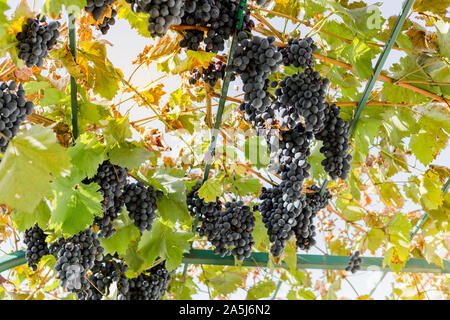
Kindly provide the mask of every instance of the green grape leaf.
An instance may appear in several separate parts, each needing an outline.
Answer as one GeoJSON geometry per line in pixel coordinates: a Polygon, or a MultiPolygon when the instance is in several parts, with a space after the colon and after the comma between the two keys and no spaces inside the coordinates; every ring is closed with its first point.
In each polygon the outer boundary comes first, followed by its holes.
{"type": "Polygon", "coordinates": [[[220,197],[222,194],[222,186],[220,182],[215,180],[207,180],[201,187],[198,192],[199,198],[204,200],[206,202],[215,202],[217,197],[220,197]]]}
{"type": "Polygon", "coordinates": [[[87,132],[80,135],[77,140],[75,145],[68,149],[68,153],[71,158],[71,161],[73,165],[73,173],[82,177],[92,178],[97,172],[98,166],[106,159],[105,150],[105,146],[100,143],[96,135],[92,133],[87,132]]]}
{"type": "Polygon", "coordinates": [[[47,15],[51,15],[56,16],[62,11],[63,5],[67,12],[71,12],[77,16],[79,16],[86,5],[86,0],[46,0],[43,6],[43,13],[47,15]]]}
{"type": "Polygon", "coordinates": [[[258,178],[254,178],[242,177],[238,175],[233,176],[235,177],[230,177],[224,180],[224,184],[229,184],[230,190],[232,192],[236,195],[240,196],[244,196],[252,194],[258,194],[261,187],[261,183],[258,178]]]}
{"type": "Polygon", "coordinates": [[[18,231],[23,232],[27,229],[31,228],[36,222],[43,229],[45,229],[51,215],[50,209],[46,201],[42,200],[38,205],[32,214],[15,210],[12,214],[13,221],[15,226],[18,231]]]}
{"type": "Polygon", "coordinates": [[[147,184],[151,185],[154,189],[163,191],[164,195],[156,200],[159,214],[163,219],[175,222],[179,221],[183,222],[187,222],[191,220],[191,218],[187,208],[186,199],[186,186],[183,180],[185,174],[184,170],[161,168],[155,170],[141,171],[138,172],[138,177],[142,179],[147,184]]]}
{"type": "Polygon", "coordinates": [[[102,246],[105,250],[105,252],[113,255],[116,251],[120,256],[126,256],[129,248],[130,243],[135,243],[139,241],[140,234],[139,231],[132,220],[129,218],[128,213],[125,208],[122,208],[122,212],[118,219],[113,222],[114,227],[116,231],[112,236],[106,239],[102,238],[100,239],[102,246]]]}
{"type": "Polygon", "coordinates": [[[153,157],[154,153],[136,143],[130,143],[127,142],[119,144],[115,144],[108,152],[111,163],[118,165],[124,168],[128,168],[129,170],[137,168],[143,163],[153,157]]]}
{"type": "Polygon", "coordinates": [[[50,187],[50,183],[64,171],[70,168],[70,161],[66,150],[57,143],[55,135],[51,129],[38,125],[26,131],[19,133],[10,143],[0,164],[0,203],[5,203],[18,210],[29,213],[33,212],[42,199],[44,194],[50,187]]]}
{"type": "Polygon", "coordinates": [[[270,295],[276,290],[276,285],[273,280],[268,279],[264,281],[260,281],[248,290],[246,300],[258,300],[262,298],[266,298],[271,296],[270,295]]]}
{"type": "Polygon", "coordinates": [[[125,118],[114,119],[110,119],[107,124],[105,129],[103,131],[105,138],[110,145],[116,142],[121,143],[125,143],[127,139],[132,138],[132,133],[130,128],[129,117],[123,117],[125,118]]]}
{"type": "Polygon", "coordinates": [[[367,248],[372,251],[376,251],[381,245],[386,238],[386,235],[384,231],[380,229],[374,228],[368,232],[367,240],[368,240],[367,248]]]}
{"type": "Polygon", "coordinates": [[[190,249],[189,241],[192,239],[192,233],[188,232],[177,231],[160,220],[154,222],[151,232],[145,231],[142,235],[141,239],[139,243],[137,253],[144,258],[146,263],[149,264],[153,263],[158,257],[162,258],[166,260],[166,266],[169,271],[176,269],[181,264],[184,251],[190,249]]]}
{"type": "Polygon", "coordinates": [[[72,236],[80,232],[93,223],[95,216],[101,216],[103,212],[102,205],[103,197],[98,191],[101,187],[96,183],[92,183],[88,185],[79,182],[71,177],[65,178],[58,178],[56,182],[52,185],[51,194],[53,199],[51,204],[54,209],[50,221],[50,225],[67,236],[72,236]]]}

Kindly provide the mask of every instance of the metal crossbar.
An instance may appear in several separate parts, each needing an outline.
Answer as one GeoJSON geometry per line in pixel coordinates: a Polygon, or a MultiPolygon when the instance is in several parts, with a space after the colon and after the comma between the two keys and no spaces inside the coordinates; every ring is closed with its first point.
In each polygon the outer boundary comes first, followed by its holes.
{"type": "MultiPolygon", "coordinates": [[[[350,257],[346,256],[325,255],[297,254],[297,269],[316,269],[339,270],[345,270],[349,262],[350,257]]],[[[235,259],[231,256],[221,258],[215,254],[212,250],[202,250],[194,249],[184,255],[182,262],[186,264],[203,265],[222,265],[235,266],[235,259]]],[[[405,266],[401,272],[432,273],[450,273],[450,260],[443,260],[443,267],[433,264],[428,263],[425,259],[412,258],[407,261],[405,266]]],[[[26,263],[25,252],[23,249],[0,258],[0,273],[7,270],[26,263]]],[[[389,267],[383,267],[383,257],[362,257],[361,269],[368,271],[383,271],[387,272],[392,271],[389,267]]],[[[253,252],[251,258],[247,258],[242,262],[242,266],[249,267],[257,267],[262,268],[267,267],[269,260],[269,254],[262,252],[253,252]]],[[[280,265],[274,266],[281,268],[289,268],[283,261],[280,265]]]]}

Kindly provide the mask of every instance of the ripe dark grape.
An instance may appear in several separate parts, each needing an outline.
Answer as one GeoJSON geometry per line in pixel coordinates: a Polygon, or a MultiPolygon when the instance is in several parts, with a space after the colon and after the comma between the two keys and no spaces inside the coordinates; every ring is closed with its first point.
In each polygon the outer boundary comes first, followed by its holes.
{"type": "Polygon", "coordinates": [[[312,185],[305,190],[309,191],[305,194],[305,200],[303,208],[301,211],[300,215],[296,218],[297,222],[295,229],[295,233],[297,248],[303,250],[307,250],[312,247],[316,243],[315,236],[316,235],[315,228],[313,221],[318,212],[327,206],[329,201],[332,197],[329,190],[325,190],[324,194],[320,196],[320,189],[317,185],[312,185]]]}
{"type": "Polygon", "coordinates": [[[94,266],[95,261],[102,261],[104,249],[101,246],[96,234],[91,229],[87,229],[68,239],[60,238],[50,246],[50,252],[56,255],[57,259],[54,267],[57,272],[61,285],[70,292],[78,292],[87,287],[88,283],[86,277],[86,271],[94,266]]]}
{"type": "Polygon", "coordinates": [[[189,49],[187,50],[198,51],[201,43],[204,39],[204,33],[203,31],[193,30],[187,30],[184,35],[183,39],[179,42],[180,47],[185,48],[189,49]]]}
{"type": "Polygon", "coordinates": [[[100,22],[101,18],[108,7],[115,3],[116,0],[87,0],[87,6],[85,7],[85,11],[92,13],[93,18],[99,23],[98,26],[99,30],[105,35],[109,31],[110,27],[115,24],[115,17],[117,16],[117,12],[113,7],[111,13],[111,17],[106,17],[100,22]]]}
{"type": "Polygon", "coordinates": [[[355,272],[361,269],[362,258],[360,257],[360,253],[359,251],[355,251],[350,257],[348,266],[344,269],[347,271],[349,271],[353,273],[357,273],[355,272]]]}
{"type": "Polygon", "coordinates": [[[35,272],[37,268],[37,265],[43,256],[49,254],[49,250],[48,245],[45,241],[47,236],[41,228],[36,223],[33,227],[25,231],[25,236],[24,241],[27,247],[26,252],[27,265],[35,272]]]}
{"type": "MultiPolygon", "coordinates": [[[[198,25],[209,29],[206,33],[196,30],[187,30],[183,39],[180,43],[180,47],[185,47],[191,50],[198,50],[203,41],[205,46],[205,51],[217,53],[225,49],[225,43],[235,31],[239,0],[186,0],[185,5],[185,13],[182,19],[182,25],[194,26],[198,25]]],[[[243,30],[251,31],[255,24],[250,19],[250,11],[246,8],[243,23],[243,30]]]]}
{"type": "Polygon", "coordinates": [[[269,146],[271,153],[271,164],[272,168],[276,168],[277,173],[281,175],[282,182],[279,184],[283,189],[283,198],[288,202],[296,202],[303,189],[303,183],[305,179],[309,177],[310,166],[307,162],[307,159],[310,155],[310,145],[313,137],[312,133],[306,131],[303,125],[300,123],[293,129],[289,131],[283,131],[280,133],[281,139],[274,135],[269,138],[269,146]],[[274,141],[278,142],[278,146],[274,145],[274,141]]]}
{"type": "Polygon", "coordinates": [[[163,195],[162,191],[158,190],[155,191],[152,186],[146,187],[143,182],[139,181],[138,183],[129,184],[124,187],[123,198],[125,204],[129,212],[129,217],[133,220],[136,227],[142,232],[146,230],[151,231],[153,222],[156,217],[156,213],[157,207],[156,200],[163,195]]]}
{"type": "Polygon", "coordinates": [[[99,236],[102,237],[107,238],[113,235],[116,232],[112,223],[118,216],[120,214],[123,203],[122,198],[122,190],[126,183],[127,169],[114,165],[108,160],[106,160],[98,167],[96,175],[91,179],[85,179],[83,182],[87,184],[94,182],[100,185],[100,191],[104,199],[102,203],[103,210],[103,214],[101,217],[97,216],[94,219],[94,224],[98,226],[100,231],[99,236]]]}
{"type": "Polygon", "coordinates": [[[225,212],[216,211],[216,220],[212,228],[209,228],[207,234],[208,239],[214,247],[214,252],[222,257],[227,256],[232,254],[238,260],[243,260],[246,258],[250,257],[254,243],[254,240],[252,234],[255,224],[255,218],[252,212],[248,206],[244,205],[242,201],[235,202],[229,202],[225,203],[225,212]]]}
{"type": "Polygon", "coordinates": [[[143,13],[148,14],[148,30],[152,37],[161,37],[165,35],[171,25],[178,25],[182,22],[181,18],[184,14],[183,0],[126,0],[126,2],[130,3],[132,10],[138,13],[143,13]]]}
{"type": "MultiPolygon", "coordinates": [[[[220,61],[212,61],[207,69],[202,68],[201,71],[195,68],[193,74],[189,81],[191,85],[196,85],[197,81],[201,79],[211,87],[214,88],[217,83],[219,79],[224,79],[225,75],[226,64],[220,61]]],[[[235,81],[235,77],[233,74],[231,77],[231,81],[235,81]]]]}
{"type": "Polygon", "coordinates": [[[0,131],[3,135],[0,135],[0,152],[4,153],[6,150],[9,143],[8,139],[11,140],[15,137],[22,123],[26,118],[27,116],[32,114],[34,109],[34,105],[32,101],[27,101],[25,98],[25,91],[21,83],[17,86],[15,81],[11,81],[7,82],[0,82],[0,131]]]}
{"type": "Polygon", "coordinates": [[[135,278],[129,279],[129,291],[126,300],[159,300],[163,296],[164,296],[167,289],[168,283],[170,282],[173,272],[168,272],[165,266],[165,261],[159,264],[141,274],[135,278]]]}
{"type": "Polygon", "coordinates": [[[273,256],[277,257],[281,255],[284,250],[286,243],[295,233],[295,227],[297,223],[297,219],[303,207],[303,197],[301,193],[295,202],[286,201],[284,196],[285,192],[281,186],[277,186],[272,188],[267,188],[263,187],[260,196],[260,200],[263,202],[258,206],[262,216],[262,221],[266,227],[270,242],[272,243],[270,250],[273,256]]]}
{"type": "Polygon", "coordinates": [[[87,4],[84,8],[86,12],[90,12],[95,20],[99,20],[102,16],[105,11],[107,10],[108,6],[112,5],[116,0],[87,0],[87,4]]]}
{"type": "Polygon", "coordinates": [[[83,290],[77,292],[77,298],[80,300],[101,300],[103,296],[107,296],[110,294],[109,289],[114,282],[117,286],[118,292],[117,300],[125,300],[129,291],[129,279],[125,276],[125,272],[129,269],[126,265],[116,257],[109,256],[108,258],[104,257],[103,261],[96,261],[91,270],[91,273],[88,277],[89,282],[83,290]]]}
{"type": "Polygon", "coordinates": [[[312,54],[313,52],[317,51],[317,47],[314,43],[313,38],[308,37],[304,39],[289,39],[287,47],[282,48],[279,50],[283,56],[283,63],[286,67],[292,65],[297,68],[300,67],[304,69],[309,68],[313,68],[315,64],[314,57],[312,54]]]}
{"type": "Polygon", "coordinates": [[[348,130],[349,124],[340,117],[340,108],[333,104],[329,107],[327,103],[325,119],[325,125],[323,130],[316,134],[316,139],[322,141],[323,145],[320,151],[326,158],[322,162],[325,171],[329,173],[330,177],[335,181],[338,177],[346,181],[351,168],[350,163],[353,157],[348,153],[349,149],[349,135],[348,130]]]}
{"type": "Polygon", "coordinates": [[[191,190],[187,197],[187,205],[189,212],[193,217],[198,216],[199,225],[196,231],[202,236],[207,236],[214,227],[217,219],[218,213],[220,213],[222,209],[222,205],[218,199],[214,202],[206,202],[198,196],[198,191],[202,185],[198,182],[191,190]]]}
{"type": "Polygon", "coordinates": [[[244,98],[245,102],[239,108],[246,113],[246,119],[259,127],[266,123],[273,124],[273,112],[268,110],[271,104],[270,96],[267,90],[270,83],[268,79],[269,74],[278,70],[282,57],[274,44],[275,38],[271,36],[264,38],[256,36],[252,38],[247,32],[241,31],[238,35],[238,41],[233,58],[233,62],[229,69],[235,73],[239,74],[243,82],[243,90],[245,93],[244,98]]]}
{"type": "Polygon", "coordinates": [[[55,45],[60,34],[58,30],[61,24],[57,21],[54,21],[47,23],[44,16],[39,20],[40,15],[37,15],[36,19],[28,18],[22,27],[22,31],[17,34],[16,37],[19,42],[17,46],[19,50],[18,57],[26,62],[26,66],[31,68],[34,64],[38,67],[42,67],[44,60],[48,54],[48,51],[52,50],[55,45]]]}
{"type": "Polygon", "coordinates": [[[274,92],[279,98],[279,103],[276,107],[280,114],[281,118],[281,124],[291,128],[296,125],[300,114],[303,118],[305,123],[305,129],[315,133],[321,131],[325,124],[325,110],[327,107],[325,96],[329,83],[328,78],[321,78],[320,74],[309,67],[304,72],[287,77],[280,81],[280,87],[274,92]]]}

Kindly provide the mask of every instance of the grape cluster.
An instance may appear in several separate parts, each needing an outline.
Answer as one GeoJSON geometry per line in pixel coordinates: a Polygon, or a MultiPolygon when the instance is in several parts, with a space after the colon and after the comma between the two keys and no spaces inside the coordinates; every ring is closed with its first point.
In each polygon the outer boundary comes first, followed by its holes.
{"type": "Polygon", "coordinates": [[[83,291],[78,291],[77,296],[79,300],[101,300],[103,296],[109,295],[109,289],[112,283],[116,283],[118,292],[117,300],[125,300],[129,291],[129,279],[125,276],[125,272],[128,270],[128,266],[121,261],[112,257],[105,258],[101,261],[96,261],[91,270],[92,272],[88,277],[89,283],[83,291]]]}
{"type": "Polygon", "coordinates": [[[52,50],[55,45],[60,34],[58,30],[61,24],[57,21],[54,21],[47,23],[44,15],[40,20],[40,15],[37,15],[36,19],[28,18],[22,27],[22,31],[17,34],[16,38],[19,42],[17,46],[19,50],[18,57],[25,61],[27,67],[31,67],[35,65],[42,68],[44,60],[48,54],[48,51],[52,50]]]}
{"type": "Polygon", "coordinates": [[[203,31],[195,30],[187,30],[184,35],[182,40],[179,43],[180,47],[185,48],[189,50],[196,51],[198,51],[201,43],[204,39],[204,33],[203,31]]]}
{"type": "Polygon", "coordinates": [[[184,4],[183,0],[126,0],[126,2],[131,4],[131,7],[134,12],[148,14],[148,30],[152,37],[161,37],[165,35],[171,25],[178,25],[182,22],[181,18],[184,14],[184,4]]]}
{"type": "Polygon", "coordinates": [[[270,242],[272,243],[270,250],[273,256],[278,257],[284,250],[287,241],[294,236],[297,219],[303,207],[303,197],[300,193],[298,200],[294,202],[287,201],[286,194],[282,186],[278,186],[271,188],[267,188],[263,187],[260,196],[261,203],[259,207],[262,217],[262,221],[266,227],[270,242]]]}
{"type": "Polygon", "coordinates": [[[21,83],[17,86],[15,81],[12,80],[8,82],[0,82],[0,131],[2,135],[0,135],[0,152],[4,153],[6,151],[9,141],[15,137],[22,123],[28,115],[31,115],[34,109],[34,105],[32,101],[27,101],[25,98],[25,91],[21,83]]]}
{"type": "MultiPolygon", "coordinates": [[[[191,85],[195,85],[198,80],[202,79],[206,83],[213,89],[217,83],[219,79],[224,79],[225,74],[226,64],[221,61],[212,61],[207,69],[202,68],[201,71],[195,68],[193,74],[189,81],[191,85]]],[[[231,81],[235,81],[235,76],[234,73],[231,77],[231,81]]]]}
{"type": "Polygon", "coordinates": [[[311,37],[308,37],[304,39],[289,39],[287,46],[279,50],[283,57],[283,63],[286,67],[292,65],[297,68],[300,67],[304,69],[313,68],[315,64],[314,56],[312,54],[318,49],[311,37]]]}
{"type": "Polygon", "coordinates": [[[95,261],[102,261],[104,249],[101,246],[96,234],[91,229],[87,229],[68,239],[60,238],[50,246],[50,253],[56,255],[57,259],[54,267],[58,274],[58,277],[62,286],[66,288],[70,292],[76,292],[84,290],[88,286],[88,282],[86,278],[86,271],[94,266],[95,261]]]}
{"type": "Polygon", "coordinates": [[[99,20],[102,16],[105,11],[107,10],[108,6],[112,5],[116,0],[87,0],[87,4],[84,9],[86,12],[90,12],[95,20],[99,20]]]}
{"type": "Polygon", "coordinates": [[[356,251],[350,256],[349,263],[346,267],[345,270],[354,273],[359,270],[361,269],[362,258],[360,256],[360,252],[358,251],[356,251]]]}
{"type": "Polygon", "coordinates": [[[273,108],[269,107],[261,113],[250,104],[245,102],[240,104],[239,109],[240,111],[244,112],[244,120],[252,124],[255,128],[260,129],[265,128],[266,126],[275,125],[275,113],[273,108]]]}
{"type": "Polygon", "coordinates": [[[208,229],[208,239],[215,247],[214,252],[222,257],[227,256],[232,254],[236,259],[241,261],[246,258],[250,257],[254,243],[254,240],[252,234],[255,224],[255,218],[252,212],[248,206],[244,205],[242,201],[235,202],[229,202],[225,203],[225,212],[216,211],[216,222],[213,229],[208,229]]]}
{"type": "Polygon", "coordinates": [[[349,124],[340,117],[340,108],[333,104],[329,108],[327,103],[326,111],[325,124],[324,129],[317,134],[315,138],[323,142],[323,145],[319,151],[324,154],[325,158],[322,162],[325,171],[329,173],[330,177],[335,181],[339,176],[342,180],[346,180],[351,169],[350,164],[352,157],[348,152],[349,150],[349,135],[348,130],[349,124]]]}
{"type": "Polygon", "coordinates": [[[267,90],[269,84],[268,77],[269,73],[277,71],[282,59],[282,55],[278,52],[276,47],[273,43],[276,39],[271,36],[264,38],[256,36],[251,39],[247,32],[241,31],[238,35],[238,43],[235,50],[232,64],[230,70],[240,75],[243,82],[244,99],[248,106],[252,108],[257,112],[264,112],[271,104],[270,96],[267,90]]]}
{"type": "Polygon", "coordinates": [[[313,223],[314,218],[317,214],[317,213],[328,205],[328,201],[332,198],[331,194],[328,189],[320,196],[320,189],[317,185],[313,185],[307,188],[307,192],[305,195],[305,202],[302,210],[300,214],[297,218],[297,223],[295,229],[295,233],[297,248],[303,250],[307,250],[312,247],[316,243],[315,238],[316,233],[315,230],[315,226],[313,223]]]}
{"type": "Polygon", "coordinates": [[[165,261],[159,264],[141,274],[135,278],[129,279],[129,291],[126,300],[159,300],[165,293],[167,289],[168,284],[172,276],[172,272],[168,272],[165,266],[165,261]]]}
{"type": "Polygon", "coordinates": [[[303,183],[305,179],[309,177],[309,171],[311,166],[307,163],[307,158],[311,155],[310,146],[313,136],[311,132],[307,132],[302,124],[300,122],[295,128],[289,131],[284,131],[280,133],[281,138],[278,142],[278,148],[274,148],[273,142],[279,139],[277,136],[272,136],[269,141],[269,147],[271,151],[271,166],[276,168],[277,173],[281,175],[282,182],[280,184],[283,190],[285,201],[292,202],[296,202],[303,189],[303,183]]]}
{"type": "Polygon", "coordinates": [[[117,11],[114,9],[112,9],[111,17],[105,17],[102,22],[98,25],[99,30],[101,31],[103,35],[106,35],[112,25],[115,25],[115,18],[117,15],[117,11]]]}
{"type": "Polygon", "coordinates": [[[190,192],[187,196],[187,205],[189,213],[194,217],[197,216],[200,223],[196,231],[199,232],[200,236],[208,236],[211,231],[215,228],[217,217],[220,213],[222,209],[222,205],[218,199],[214,202],[206,202],[198,196],[198,191],[201,187],[201,183],[199,182],[192,188],[190,192]]]}
{"type": "Polygon", "coordinates": [[[103,214],[101,217],[97,216],[94,219],[94,224],[98,226],[100,231],[98,236],[107,238],[113,235],[116,232],[112,223],[118,216],[121,211],[122,205],[122,189],[126,183],[127,169],[112,164],[109,160],[105,160],[102,164],[100,164],[97,170],[97,174],[91,179],[85,179],[83,182],[87,184],[94,182],[100,185],[100,191],[104,199],[102,203],[103,210],[103,214]]]}
{"type": "Polygon", "coordinates": [[[133,220],[136,227],[142,232],[146,230],[151,231],[153,222],[156,217],[156,213],[157,207],[156,200],[163,195],[162,191],[158,190],[155,191],[152,186],[146,187],[143,182],[140,181],[136,183],[128,184],[124,187],[123,198],[125,204],[129,212],[129,217],[133,220]]]}
{"type": "MultiPolygon", "coordinates": [[[[205,51],[217,53],[225,49],[225,42],[235,31],[237,15],[240,0],[186,0],[185,7],[185,13],[182,19],[182,25],[194,26],[198,25],[202,27],[206,27],[208,30],[205,35],[203,31],[193,30],[187,30],[183,38],[180,42],[180,46],[197,51],[200,47],[201,42],[205,42],[205,51]]],[[[243,30],[251,31],[254,26],[253,22],[250,18],[250,11],[246,8],[243,23],[243,30]]]]}
{"type": "Polygon", "coordinates": [[[329,79],[321,77],[319,73],[308,67],[304,72],[287,77],[280,81],[280,87],[275,92],[279,99],[280,104],[278,106],[279,111],[281,112],[282,122],[290,128],[297,123],[298,117],[297,113],[304,118],[306,130],[316,133],[322,130],[325,124],[325,116],[327,105],[325,96],[329,83],[329,79]]]}
{"type": "MultiPolygon", "coordinates": [[[[87,0],[87,5],[84,11],[92,13],[93,18],[97,21],[100,20],[104,12],[107,10],[108,6],[112,5],[117,0],[87,0]]],[[[115,18],[117,15],[117,11],[113,8],[111,12],[111,17],[104,17],[103,21],[98,25],[99,30],[105,35],[109,31],[110,27],[115,24],[115,18]]]]}
{"type": "Polygon", "coordinates": [[[45,241],[47,236],[41,228],[36,223],[33,227],[25,231],[25,236],[24,241],[26,245],[26,255],[27,265],[35,272],[37,268],[37,265],[43,256],[49,254],[49,250],[48,245],[45,241]]]}

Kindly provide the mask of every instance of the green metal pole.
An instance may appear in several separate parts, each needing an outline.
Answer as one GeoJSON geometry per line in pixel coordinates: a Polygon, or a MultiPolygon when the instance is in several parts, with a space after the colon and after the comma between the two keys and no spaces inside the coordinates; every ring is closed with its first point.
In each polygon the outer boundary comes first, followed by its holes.
{"type": "Polygon", "coordinates": [[[2,272],[18,266],[22,265],[26,263],[25,252],[25,250],[20,250],[22,251],[17,251],[7,255],[0,257],[0,273],[2,272]]]}
{"type": "MultiPolygon", "coordinates": [[[[315,269],[338,270],[344,270],[348,264],[349,256],[320,255],[297,254],[297,269],[315,269]]],[[[182,262],[186,264],[207,265],[224,265],[235,266],[235,260],[233,256],[223,257],[218,256],[211,250],[205,250],[193,249],[184,256],[182,262]]],[[[433,264],[428,263],[426,259],[410,258],[401,272],[432,273],[450,273],[450,260],[443,260],[443,267],[433,264]]],[[[7,270],[26,263],[25,255],[25,251],[23,250],[0,257],[0,273],[7,270]]],[[[262,268],[267,267],[269,260],[269,254],[264,252],[253,252],[251,258],[244,259],[242,265],[248,267],[258,267],[262,268]]],[[[392,271],[389,267],[383,267],[383,257],[362,257],[362,270],[373,271],[373,267],[376,266],[387,272],[392,271]]],[[[289,268],[284,262],[276,267],[289,268]]]]}
{"type": "MultiPolygon", "coordinates": [[[[218,136],[221,123],[226,100],[231,79],[231,73],[226,70],[220,98],[214,127],[211,139],[207,152],[206,162],[202,184],[207,181],[214,156],[218,136]]],[[[243,22],[244,13],[245,7],[246,9],[247,0],[240,0],[235,34],[233,35],[232,42],[228,57],[227,64],[228,66],[232,66],[234,53],[237,43],[237,33],[241,30],[243,22]]]]}
{"type": "Polygon", "coordinates": [[[366,86],[364,91],[359,102],[351,123],[349,129],[350,136],[355,128],[356,124],[360,117],[376,82],[388,57],[390,52],[393,47],[406,19],[409,12],[415,0],[406,0],[403,5],[400,15],[399,15],[391,32],[388,40],[375,66],[374,72],[366,86]]]}
{"type": "MultiPolygon", "coordinates": [[[[297,254],[297,269],[310,269],[343,270],[348,266],[349,256],[320,255],[297,254]]],[[[233,256],[224,257],[222,258],[214,253],[212,250],[203,250],[193,249],[190,253],[186,254],[183,259],[184,263],[203,265],[224,265],[235,266],[235,260],[233,256]]],[[[428,263],[426,259],[410,258],[401,272],[450,273],[450,260],[443,260],[444,267],[428,263]]],[[[253,252],[251,258],[244,259],[242,265],[248,267],[258,267],[262,268],[266,267],[269,260],[269,254],[265,252],[253,252]]],[[[362,257],[361,270],[372,271],[374,266],[379,270],[383,270],[387,272],[392,271],[389,267],[383,267],[383,257],[362,257]]],[[[289,268],[284,262],[280,265],[276,266],[282,268],[289,268]]]]}
{"type": "MultiPolygon", "coordinates": [[[[221,123],[227,95],[228,93],[229,85],[231,81],[231,73],[226,70],[225,73],[222,89],[217,112],[214,128],[212,132],[212,136],[210,142],[207,152],[206,163],[203,178],[201,184],[204,184],[208,179],[211,166],[213,160],[217,142],[217,140],[221,123]]],[[[232,43],[230,49],[227,62],[229,67],[232,65],[234,53],[237,43],[237,34],[242,28],[243,21],[245,8],[246,8],[247,0],[240,0],[237,16],[236,29],[232,39],[232,43]]],[[[198,215],[196,215],[192,227],[192,232],[195,233],[198,223],[198,215]]],[[[183,276],[185,276],[188,268],[188,264],[185,264],[183,272],[183,276]]]]}
{"type": "MultiPolygon", "coordinates": [[[[375,84],[390,53],[400,32],[408,14],[415,0],[408,0],[404,2],[400,15],[397,19],[393,29],[385,46],[378,60],[373,73],[369,81],[366,86],[362,95],[358,103],[357,108],[354,115],[349,128],[349,137],[351,137],[353,132],[366,104],[375,84]]],[[[323,195],[324,191],[330,181],[325,180],[321,186],[320,195],[323,195]]]]}
{"type": "MultiPolygon", "coordinates": [[[[71,91],[71,98],[72,120],[72,130],[74,141],[78,138],[79,133],[78,122],[78,116],[77,93],[77,87],[75,79],[71,75],[70,79],[71,91]]],[[[69,13],[68,23],[69,33],[69,44],[72,55],[76,62],[76,36],[75,21],[75,17],[73,13],[69,13]]]]}

